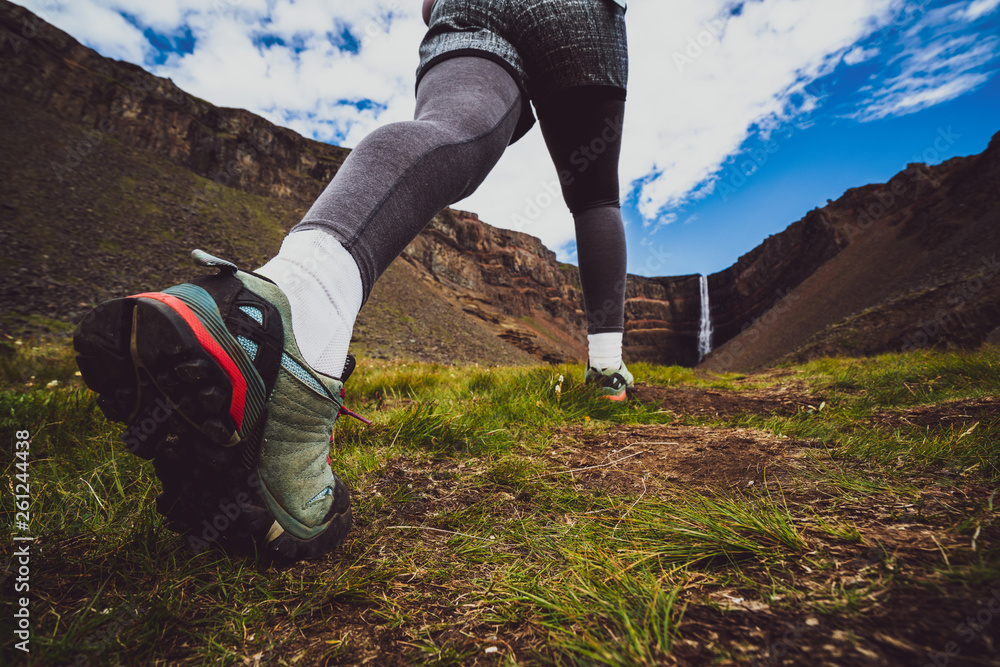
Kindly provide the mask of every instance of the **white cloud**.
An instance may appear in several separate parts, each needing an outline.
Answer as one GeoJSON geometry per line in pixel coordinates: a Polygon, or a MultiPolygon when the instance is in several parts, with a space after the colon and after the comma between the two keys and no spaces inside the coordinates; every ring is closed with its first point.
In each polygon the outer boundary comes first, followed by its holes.
{"type": "Polygon", "coordinates": [[[921,16],[904,32],[900,52],[893,60],[893,73],[883,78],[875,78],[876,83],[853,117],[866,121],[907,114],[954,99],[975,89],[988,80],[1000,59],[1000,39],[993,34],[968,32],[969,24],[981,18],[1000,5],[1000,0],[980,0],[976,2],[960,2],[933,9],[921,16]]]}
{"type": "Polygon", "coordinates": [[[424,32],[418,5],[400,0],[360,3],[349,0],[299,0],[295,3],[260,0],[76,0],[25,0],[24,5],[105,55],[134,62],[172,80],[184,90],[222,106],[245,108],[310,136],[351,146],[380,123],[411,117],[413,101],[413,73],[417,64],[416,47],[424,32]],[[171,53],[164,64],[155,64],[156,51],[137,28],[122,15],[161,34],[171,35],[185,25],[195,38],[194,53],[171,53]],[[346,29],[362,44],[358,54],[340,50],[337,44],[346,29]],[[265,47],[258,38],[265,35],[285,42],[265,47]],[[367,100],[374,102],[378,112],[352,105],[367,100]]]}
{"type": "Polygon", "coordinates": [[[622,170],[629,181],[643,179],[638,192],[639,211],[649,219],[669,208],[712,192],[711,183],[729,155],[735,155],[756,126],[767,131],[815,106],[815,98],[806,92],[806,85],[834,69],[843,53],[887,19],[896,3],[891,0],[814,0],[810,3],[793,0],[766,0],[744,4],[740,15],[727,17],[720,39],[710,44],[704,28],[732,5],[722,0],[671,6],[669,20],[656,0],[630,4],[632,44],[644,44],[642,59],[634,59],[630,114],[633,131],[627,136],[622,170]],[[673,67],[677,52],[692,58],[693,62],[673,67]],[[691,44],[700,38],[705,47],[701,54],[691,44]]]}
{"type": "MultiPolygon", "coordinates": [[[[766,131],[775,128],[781,120],[809,111],[817,100],[805,91],[806,85],[835,67],[841,55],[888,17],[899,0],[767,0],[745,4],[739,16],[725,16],[732,5],[728,0],[663,4],[661,0],[633,0],[629,4],[630,80],[622,160],[622,183],[627,196],[634,186],[638,209],[655,231],[677,219],[668,208],[712,192],[711,183],[728,156],[737,152],[756,124],[766,131]]],[[[508,152],[480,191],[461,205],[480,212],[485,219],[501,226],[521,217],[526,204],[544,190],[543,182],[555,176],[539,136],[533,132],[508,152]]],[[[559,247],[574,234],[571,217],[560,202],[546,210],[527,231],[542,238],[551,247],[559,247]]]]}
{"type": "Polygon", "coordinates": [[[144,62],[149,45],[142,32],[126,21],[122,16],[95,3],[85,2],[75,2],[71,3],[66,0],[32,0],[18,3],[26,7],[47,22],[90,44],[101,44],[100,52],[105,56],[140,64],[144,62]]]}
{"type": "Polygon", "coordinates": [[[1000,0],[977,0],[969,5],[965,11],[965,18],[970,21],[974,21],[995,11],[1000,7],[1000,0]]]}
{"type": "Polygon", "coordinates": [[[843,57],[843,62],[850,66],[856,65],[872,59],[880,53],[878,48],[867,49],[861,46],[857,46],[846,53],[843,57]]]}

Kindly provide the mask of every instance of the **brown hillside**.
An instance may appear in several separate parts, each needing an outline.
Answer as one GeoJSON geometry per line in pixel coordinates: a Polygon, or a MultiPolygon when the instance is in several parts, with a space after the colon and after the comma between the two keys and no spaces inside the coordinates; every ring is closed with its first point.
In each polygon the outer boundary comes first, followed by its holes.
{"type": "Polygon", "coordinates": [[[741,327],[744,331],[718,349],[703,364],[713,370],[745,370],[764,366],[788,356],[801,360],[830,355],[866,355],[931,346],[974,347],[996,338],[1000,319],[1000,201],[996,187],[1000,180],[1000,133],[982,154],[948,161],[934,167],[913,163],[887,183],[851,189],[835,202],[809,215],[822,224],[830,240],[832,258],[820,264],[769,311],[741,327]]]}

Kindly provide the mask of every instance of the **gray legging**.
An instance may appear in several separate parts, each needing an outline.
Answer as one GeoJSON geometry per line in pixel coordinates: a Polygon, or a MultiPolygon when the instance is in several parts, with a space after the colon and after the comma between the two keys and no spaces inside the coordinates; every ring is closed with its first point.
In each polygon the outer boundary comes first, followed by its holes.
{"type": "MultiPolygon", "coordinates": [[[[366,301],[378,277],[439,210],[473,193],[500,158],[516,129],[522,104],[520,87],[504,67],[487,58],[459,56],[434,64],[419,81],[414,121],[387,124],[368,135],[352,152],[335,177],[292,232],[315,228],[333,234],[353,256],[359,267],[366,301]]],[[[574,215],[585,305],[588,317],[588,333],[622,332],[625,279],[625,243],[618,201],[618,158],[624,102],[599,95],[588,95],[586,89],[575,89],[539,110],[542,132],[561,178],[564,196],[574,215]]]]}

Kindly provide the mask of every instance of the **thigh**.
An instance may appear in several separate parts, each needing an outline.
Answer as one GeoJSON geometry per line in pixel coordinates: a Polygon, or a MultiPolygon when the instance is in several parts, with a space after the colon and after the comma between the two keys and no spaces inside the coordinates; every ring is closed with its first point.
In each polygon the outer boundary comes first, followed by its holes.
{"type": "Polygon", "coordinates": [[[512,138],[511,144],[525,134],[534,123],[526,82],[527,78],[520,55],[510,40],[511,33],[511,17],[521,8],[518,0],[437,0],[433,6],[428,30],[420,46],[420,61],[417,71],[417,89],[428,73],[442,63],[453,58],[471,56],[491,60],[506,69],[523,93],[520,120],[512,138]]]}
{"type": "Polygon", "coordinates": [[[593,208],[619,205],[619,187],[618,170],[625,102],[605,95],[598,89],[583,87],[563,91],[559,97],[551,99],[539,119],[546,144],[557,171],[565,201],[574,214],[593,208]]]}

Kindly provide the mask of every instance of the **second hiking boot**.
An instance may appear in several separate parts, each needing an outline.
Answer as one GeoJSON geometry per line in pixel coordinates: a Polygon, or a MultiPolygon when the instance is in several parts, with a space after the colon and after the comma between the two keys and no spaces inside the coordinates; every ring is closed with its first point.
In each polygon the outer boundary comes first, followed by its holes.
{"type": "Polygon", "coordinates": [[[622,401],[626,399],[628,390],[632,388],[634,384],[633,376],[627,369],[623,362],[618,369],[599,369],[588,366],[585,375],[585,383],[596,385],[598,395],[609,400],[622,401]]]}

